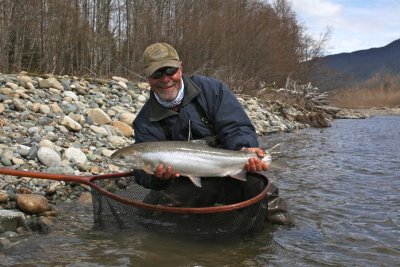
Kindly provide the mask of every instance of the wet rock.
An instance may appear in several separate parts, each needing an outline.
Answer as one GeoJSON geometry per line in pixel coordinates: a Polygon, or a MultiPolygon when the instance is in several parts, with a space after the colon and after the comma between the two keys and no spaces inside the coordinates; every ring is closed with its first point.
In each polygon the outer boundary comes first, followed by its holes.
{"type": "Polygon", "coordinates": [[[54,88],[60,90],[64,89],[63,88],[63,87],[59,81],[55,78],[53,77],[49,77],[51,78],[39,80],[39,84],[40,88],[54,88]]]}
{"type": "Polygon", "coordinates": [[[108,141],[111,143],[109,144],[117,148],[118,147],[124,146],[126,144],[126,140],[124,138],[117,136],[110,136],[108,139],[108,141]]]}
{"type": "Polygon", "coordinates": [[[57,215],[57,211],[53,210],[48,210],[50,211],[45,211],[41,213],[41,216],[48,217],[56,217],[57,215]]]}
{"type": "Polygon", "coordinates": [[[2,190],[0,190],[0,204],[3,203],[7,202],[9,199],[9,197],[6,191],[2,190]]]}
{"type": "Polygon", "coordinates": [[[125,137],[131,137],[133,133],[133,130],[131,126],[126,123],[119,121],[113,121],[111,125],[117,128],[122,132],[125,137]]]}
{"type": "Polygon", "coordinates": [[[24,84],[31,83],[32,85],[33,81],[32,78],[26,75],[18,75],[17,77],[19,81],[23,83],[24,84]]]}
{"type": "Polygon", "coordinates": [[[47,147],[53,150],[57,149],[56,148],[56,145],[51,141],[46,139],[42,139],[39,143],[39,146],[42,147],[47,147]]]}
{"type": "Polygon", "coordinates": [[[18,87],[18,85],[14,83],[10,82],[7,82],[5,85],[5,86],[11,88],[14,92],[18,87]]]}
{"type": "Polygon", "coordinates": [[[92,196],[90,192],[85,192],[81,194],[77,201],[80,204],[84,206],[89,206],[90,208],[93,204],[92,203],[92,196]]]}
{"type": "Polygon", "coordinates": [[[13,104],[16,111],[25,111],[26,109],[25,105],[23,104],[21,100],[17,99],[13,99],[13,104]]]}
{"type": "Polygon", "coordinates": [[[140,82],[138,83],[137,84],[138,88],[145,90],[149,90],[150,88],[149,84],[148,83],[140,82]]]}
{"type": "Polygon", "coordinates": [[[47,168],[46,172],[50,173],[59,174],[69,174],[73,175],[74,174],[74,170],[71,166],[67,165],[65,166],[51,166],[48,168],[47,168]]]}
{"type": "Polygon", "coordinates": [[[36,158],[38,151],[39,147],[35,144],[33,144],[29,151],[28,155],[25,157],[28,159],[32,159],[36,158]]]}
{"type": "MultiPolygon", "coordinates": [[[[16,232],[12,231],[7,231],[1,235],[6,238],[14,238],[18,236],[18,234],[16,232]]],[[[17,227],[16,231],[19,231],[17,227]]]]}
{"type": "Polygon", "coordinates": [[[3,233],[8,231],[12,231],[16,232],[17,228],[21,227],[25,230],[30,230],[28,226],[27,227],[27,222],[25,216],[22,212],[9,210],[0,210],[0,233],[3,233]]]}
{"type": "Polygon", "coordinates": [[[71,89],[79,95],[87,95],[88,93],[88,88],[83,84],[81,84],[76,82],[70,86],[71,89]]]}
{"type": "Polygon", "coordinates": [[[23,159],[15,157],[14,156],[11,160],[11,161],[13,164],[14,165],[23,165],[25,163],[23,159]]]}
{"type": "Polygon", "coordinates": [[[50,107],[50,111],[53,113],[60,113],[64,112],[62,110],[57,103],[52,103],[48,106],[50,107]]]}
{"type": "Polygon", "coordinates": [[[12,247],[12,242],[8,239],[4,237],[0,237],[0,248],[4,249],[8,249],[12,247]]]}
{"type": "Polygon", "coordinates": [[[44,233],[49,233],[53,229],[56,219],[55,217],[51,217],[51,216],[48,217],[44,216],[40,216],[38,221],[39,231],[39,232],[44,233]]]}
{"type": "Polygon", "coordinates": [[[16,201],[19,208],[20,209],[25,212],[34,214],[43,212],[50,209],[49,208],[48,201],[44,196],[32,194],[20,194],[22,195],[18,195],[16,201]]]}
{"type": "Polygon", "coordinates": [[[0,159],[0,163],[4,166],[11,166],[13,165],[10,159],[9,159],[5,157],[1,157],[0,159]]]}
{"type": "Polygon", "coordinates": [[[78,101],[79,99],[78,95],[74,92],[72,91],[66,91],[63,93],[64,97],[68,97],[72,99],[74,101],[78,101]]]}
{"type": "Polygon", "coordinates": [[[43,104],[39,106],[39,112],[42,114],[49,114],[51,111],[49,106],[43,104]]]}
{"type": "Polygon", "coordinates": [[[24,188],[18,188],[17,190],[17,194],[32,194],[32,191],[30,189],[24,188]]]}
{"type": "Polygon", "coordinates": [[[68,116],[81,125],[83,125],[85,123],[85,119],[83,115],[79,114],[69,113],[68,116]]]}
{"type": "Polygon", "coordinates": [[[71,118],[68,116],[63,116],[60,121],[60,124],[64,126],[69,130],[73,131],[74,132],[79,132],[82,128],[82,127],[79,123],[75,121],[71,118]]]}
{"type": "Polygon", "coordinates": [[[66,149],[63,155],[63,157],[67,159],[69,161],[73,161],[76,163],[85,165],[87,161],[87,157],[86,156],[80,149],[72,147],[68,147],[70,148],[66,149]]]}
{"type": "Polygon", "coordinates": [[[145,96],[141,95],[140,94],[137,98],[137,99],[140,103],[144,103],[148,100],[147,99],[145,96]]]}
{"type": "Polygon", "coordinates": [[[89,128],[95,133],[100,136],[108,136],[109,134],[109,132],[105,128],[93,125],[89,125],[91,126],[89,128]]]}
{"type": "Polygon", "coordinates": [[[128,83],[128,80],[122,77],[114,76],[112,76],[112,79],[118,82],[128,83]]]}
{"type": "Polygon", "coordinates": [[[118,81],[117,84],[121,87],[126,90],[128,89],[128,87],[126,83],[122,81],[118,81]]]}
{"type": "Polygon", "coordinates": [[[37,153],[37,157],[40,162],[46,166],[55,166],[60,165],[61,161],[61,157],[60,156],[57,152],[52,149],[48,147],[47,147],[44,146],[40,147],[37,153]]]}
{"type": "Polygon", "coordinates": [[[128,112],[126,112],[122,113],[119,117],[118,120],[127,124],[131,126],[132,125],[134,120],[136,117],[136,115],[132,113],[128,112]]]}
{"type": "Polygon", "coordinates": [[[114,152],[114,150],[105,149],[104,148],[101,152],[102,155],[106,157],[110,157],[114,152]]]}
{"type": "Polygon", "coordinates": [[[99,125],[105,124],[109,124],[111,123],[111,119],[102,109],[98,108],[93,108],[95,109],[91,109],[87,110],[87,114],[89,118],[94,124],[99,125]]]}

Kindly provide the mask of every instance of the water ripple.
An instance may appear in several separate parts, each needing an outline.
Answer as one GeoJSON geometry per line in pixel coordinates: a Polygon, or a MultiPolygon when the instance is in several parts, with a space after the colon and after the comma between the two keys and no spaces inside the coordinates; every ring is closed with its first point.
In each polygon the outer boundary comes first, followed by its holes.
{"type": "Polygon", "coordinates": [[[296,224],[292,227],[267,225],[263,232],[255,236],[235,237],[229,240],[195,240],[191,238],[135,232],[105,232],[91,230],[93,217],[90,212],[75,210],[68,206],[63,212],[56,230],[47,235],[36,235],[26,236],[19,240],[19,245],[0,253],[0,259],[3,266],[211,266],[392,266],[397,266],[400,261],[400,213],[399,209],[400,197],[400,116],[394,116],[368,118],[364,120],[335,120],[330,129],[307,129],[293,133],[272,135],[261,138],[262,147],[269,147],[277,143],[284,143],[284,155],[290,168],[280,171],[269,171],[268,176],[280,189],[280,194],[286,198],[290,205],[296,224]]]}

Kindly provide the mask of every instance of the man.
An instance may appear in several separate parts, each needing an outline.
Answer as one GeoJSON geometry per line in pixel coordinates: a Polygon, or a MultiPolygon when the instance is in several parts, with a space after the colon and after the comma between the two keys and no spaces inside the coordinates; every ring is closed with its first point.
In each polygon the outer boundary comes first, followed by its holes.
{"type": "MultiPolygon", "coordinates": [[[[188,77],[182,73],[182,63],[175,49],[167,43],[155,43],[146,48],[143,55],[144,69],[151,88],[150,97],[141,110],[133,123],[136,143],[155,141],[179,140],[200,139],[211,141],[212,145],[231,150],[244,150],[255,152],[258,157],[250,158],[244,167],[251,173],[269,169],[268,164],[260,160],[264,155],[264,151],[259,148],[254,126],[232,92],[221,82],[211,78],[200,76],[188,77]]],[[[138,183],[145,187],[153,189],[163,189],[161,193],[155,193],[151,198],[153,204],[200,207],[213,205],[215,201],[225,204],[230,204],[240,202],[246,199],[243,182],[224,178],[202,178],[202,188],[195,187],[186,177],[179,177],[179,173],[174,171],[173,166],[166,166],[159,164],[154,174],[150,176],[142,171],[135,171],[135,178],[138,183]]]]}

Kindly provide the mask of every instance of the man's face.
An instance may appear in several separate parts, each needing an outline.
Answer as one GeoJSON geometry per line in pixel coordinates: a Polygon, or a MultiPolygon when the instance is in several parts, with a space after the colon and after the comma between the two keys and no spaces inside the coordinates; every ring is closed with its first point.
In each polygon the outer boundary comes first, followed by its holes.
{"type": "Polygon", "coordinates": [[[171,69],[167,69],[168,67],[164,67],[156,71],[154,74],[158,72],[159,75],[162,74],[161,77],[157,77],[157,75],[151,75],[148,79],[151,89],[155,94],[164,101],[168,102],[174,100],[177,96],[181,87],[182,69],[181,64],[175,74],[171,74],[171,69]],[[153,77],[156,76],[156,78],[153,77]]]}

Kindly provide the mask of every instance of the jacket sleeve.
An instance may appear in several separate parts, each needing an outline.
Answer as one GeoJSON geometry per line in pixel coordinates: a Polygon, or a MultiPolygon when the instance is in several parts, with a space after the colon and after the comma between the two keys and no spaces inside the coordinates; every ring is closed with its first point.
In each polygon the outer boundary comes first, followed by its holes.
{"type": "Polygon", "coordinates": [[[203,79],[193,79],[197,84],[202,87],[208,112],[209,112],[209,116],[214,125],[217,138],[226,149],[239,150],[244,147],[258,147],[259,145],[256,134],[255,128],[240,103],[230,89],[221,82],[214,79],[207,78],[203,79]]]}

